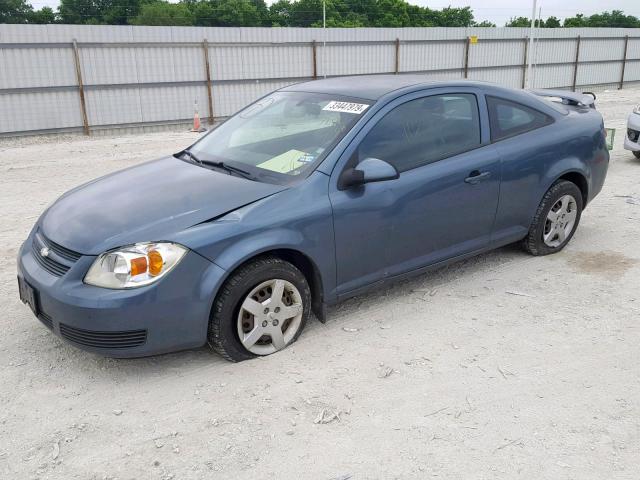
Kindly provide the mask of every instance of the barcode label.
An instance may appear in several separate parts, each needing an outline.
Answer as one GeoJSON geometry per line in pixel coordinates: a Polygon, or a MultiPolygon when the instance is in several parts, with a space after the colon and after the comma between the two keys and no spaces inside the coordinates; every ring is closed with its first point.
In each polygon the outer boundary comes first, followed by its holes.
{"type": "Polygon", "coordinates": [[[322,110],[329,111],[358,114],[359,115],[367,109],[369,105],[365,104],[354,103],[337,101],[330,101],[322,110]]]}

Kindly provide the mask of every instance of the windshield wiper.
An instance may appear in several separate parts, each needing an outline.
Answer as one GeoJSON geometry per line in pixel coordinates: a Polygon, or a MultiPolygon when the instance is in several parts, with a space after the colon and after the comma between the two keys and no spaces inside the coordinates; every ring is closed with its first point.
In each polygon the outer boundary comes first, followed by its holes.
{"type": "Polygon", "coordinates": [[[182,153],[188,156],[190,160],[191,160],[199,164],[201,164],[203,163],[195,154],[188,150],[184,150],[182,153]]]}
{"type": "Polygon", "coordinates": [[[238,167],[233,166],[226,163],[222,161],[218,161],[204,160],[197,157],[194,153],[189,150],[184,150],[183,153],[189,157],[189,159],[201,165],[206,166],[210,166],[222,169],[230,173],[238,174],[245,178],[251,179],[253,176],[251,173],[238,167]]]}
{"type": "Polygon", "coordinates": [[[200,163],[204,165],[220,168],[229,172],[236,173],[241,175],[247,178],[254,176],[249,172],[240,168],[230,165],[221,161],[217,161],[201,160],[200,163]]]}

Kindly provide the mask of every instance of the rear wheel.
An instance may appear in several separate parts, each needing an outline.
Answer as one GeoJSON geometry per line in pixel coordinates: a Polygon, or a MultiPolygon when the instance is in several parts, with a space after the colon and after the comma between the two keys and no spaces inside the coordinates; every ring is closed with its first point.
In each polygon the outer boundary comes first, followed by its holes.
{"type": "Polygon", "coordinates": [[[636,158],[640,159],[640,151],[634,151],[633,153],[636,158]]]}
{"type": "Polygon", "coordinates": [[[530,253],[537,256],[555,253],[563,249],[572,237],[579,223],[583,206],[581,191],[576,185],[568,181],[561,180],[554,183],[544,196],[538,208],[528,234],[523,241],[524,248],[530,253]]]}
{"type": "Polygon", "coordinates": [[[301,333],[311,313],[311,293],[304,275],[292,264],[275,257],[264,257],[241,267],[226,281],[216,299],[210,320],[208,340],[213,349],[231,361],[241,361],[257,356],[268,355],[285,348],[296,340],[301,333]]]}

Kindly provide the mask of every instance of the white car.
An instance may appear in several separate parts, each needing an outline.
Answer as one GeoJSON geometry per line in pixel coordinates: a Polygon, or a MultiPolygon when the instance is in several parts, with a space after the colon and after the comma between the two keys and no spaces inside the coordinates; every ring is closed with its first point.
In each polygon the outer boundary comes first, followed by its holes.
{"type": "Polygon", "coordinates": [[[640,103],[634,107],[633,112],[629,115],[628,120],[627,132],[624,143],[624,148],[633,152],[636,157],[640,159],[640,103]]]}

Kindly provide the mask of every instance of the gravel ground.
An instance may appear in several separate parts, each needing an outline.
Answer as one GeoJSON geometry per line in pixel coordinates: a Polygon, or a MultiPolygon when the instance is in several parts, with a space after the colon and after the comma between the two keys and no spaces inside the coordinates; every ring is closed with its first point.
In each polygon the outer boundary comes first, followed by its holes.
{"type": "Polygon", "coordinates": [[[327,324],[312,321],[296,345],[276,355],[239,364],[229,364],[205,348],[145,359],[113,360],[82,352],[51,335],[17,299],[15,260],[19,245],[43,209],[61,193],[84,181],[189,145],[195,134],[178,132],[92,139],[69,137],[20,139],[0,142],[0,241],[2,245],[0,273],[0,477],[10,479],[213,479],[404,479],[411,478],[640,479],[640,299],[640,162],[622,148],[626,115],[640,99],[640,90],[602,93],[598,104],[609,126],[619,128],[605,189],[585,212],[575,238],[561,254],[536,259],[511,246],[347,302],[330,310],[327,324]]]}

